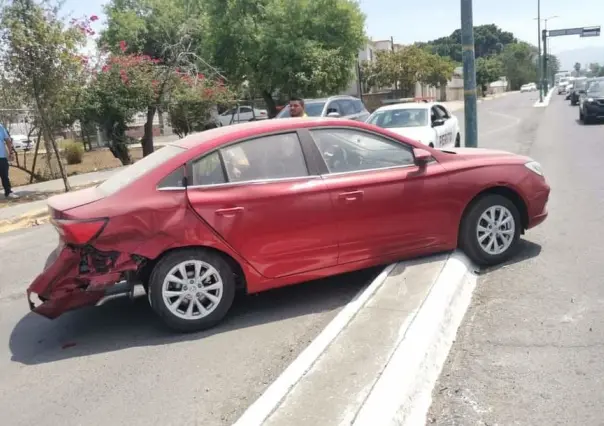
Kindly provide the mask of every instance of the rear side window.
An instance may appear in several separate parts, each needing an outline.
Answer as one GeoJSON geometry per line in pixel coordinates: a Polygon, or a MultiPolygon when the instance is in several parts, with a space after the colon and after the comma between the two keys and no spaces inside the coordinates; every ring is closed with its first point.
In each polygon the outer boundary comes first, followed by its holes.
{"type": "Polygon", "coordinates": [[[192,167],[192,175],[193,185],[211,185],[222,184],[227,182],[222,166],[218,152],[214,152],[193,162],[192,167]]]}
{"type": "Polygon", "coordinates": [[[165,163],[177,155],[183,153],[187,149],[174,145],[168,145],[157,150],[151,154],[143,158],[132,165],[125,167],[98,186],[98,189],[106,196],[113,194],[124,188],[128,185],[154,169],[165,163]]]}
{"type": "Polygon", "coordinates": [[[308,176],[308,170],[298,137],[296,133],[267,136],[247,141],[222,149],[221,151],[227,175],[229,182],[240,182],[260,180],[292,178],[308,176]]]}

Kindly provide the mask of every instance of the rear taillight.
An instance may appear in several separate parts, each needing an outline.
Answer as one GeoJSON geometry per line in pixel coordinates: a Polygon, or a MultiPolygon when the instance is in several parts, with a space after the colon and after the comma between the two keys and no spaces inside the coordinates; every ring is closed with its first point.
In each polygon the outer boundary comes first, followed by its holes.
{"type": "Polygon", "coordinates": [[[66,243],[77,245],[83,245],[91,243],[94,240],[101,234],[109,219],[74,220],[64,219],[53,219],[52,221],[58,232],[66,243]]]}

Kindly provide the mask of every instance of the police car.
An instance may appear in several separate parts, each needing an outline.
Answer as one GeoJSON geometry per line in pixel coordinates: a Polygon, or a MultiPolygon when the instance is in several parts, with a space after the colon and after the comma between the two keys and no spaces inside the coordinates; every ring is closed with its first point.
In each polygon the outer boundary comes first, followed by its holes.
{"type": "Polygon", "coordinates": [[[461,142],[458,119],[443,104],[436,102],[411,102],[409,103],[399,103],[380,107],[370,115],[366,122],[389,130],[434,148],[449,147],[459,147],[461,142]]]}

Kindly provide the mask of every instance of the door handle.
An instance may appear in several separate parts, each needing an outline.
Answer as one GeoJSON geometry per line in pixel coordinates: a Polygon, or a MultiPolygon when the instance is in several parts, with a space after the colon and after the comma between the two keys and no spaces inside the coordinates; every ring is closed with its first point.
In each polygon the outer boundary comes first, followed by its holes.
{"type": "Polygon", "coordinates": [[[338,198],[347,201],[353,201],[361,199],[364,193],[365,192],[358,190],[360,191],[354,191],[342,193],[338,194],[338,198]]]}
{"type": "Polygon", "coordinates": [[[234,208],[229,208],[219,209],[215,211],[215,214],[220,216],[231,217],[243,212],[245,208],[241,207],[232,207],[234,208]]]}

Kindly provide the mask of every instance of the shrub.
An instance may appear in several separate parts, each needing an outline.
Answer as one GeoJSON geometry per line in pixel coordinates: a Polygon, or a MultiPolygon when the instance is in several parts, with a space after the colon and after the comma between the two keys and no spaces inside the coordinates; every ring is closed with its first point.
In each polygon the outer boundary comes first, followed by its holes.
{"type": "Polygon", "coordinates": [[[72,142],[64,145],[64,155],[66,159],[68,165],[78,164],[82,162],[84,152],[84,148],[82,144],[76,142],[72,142]]]}

